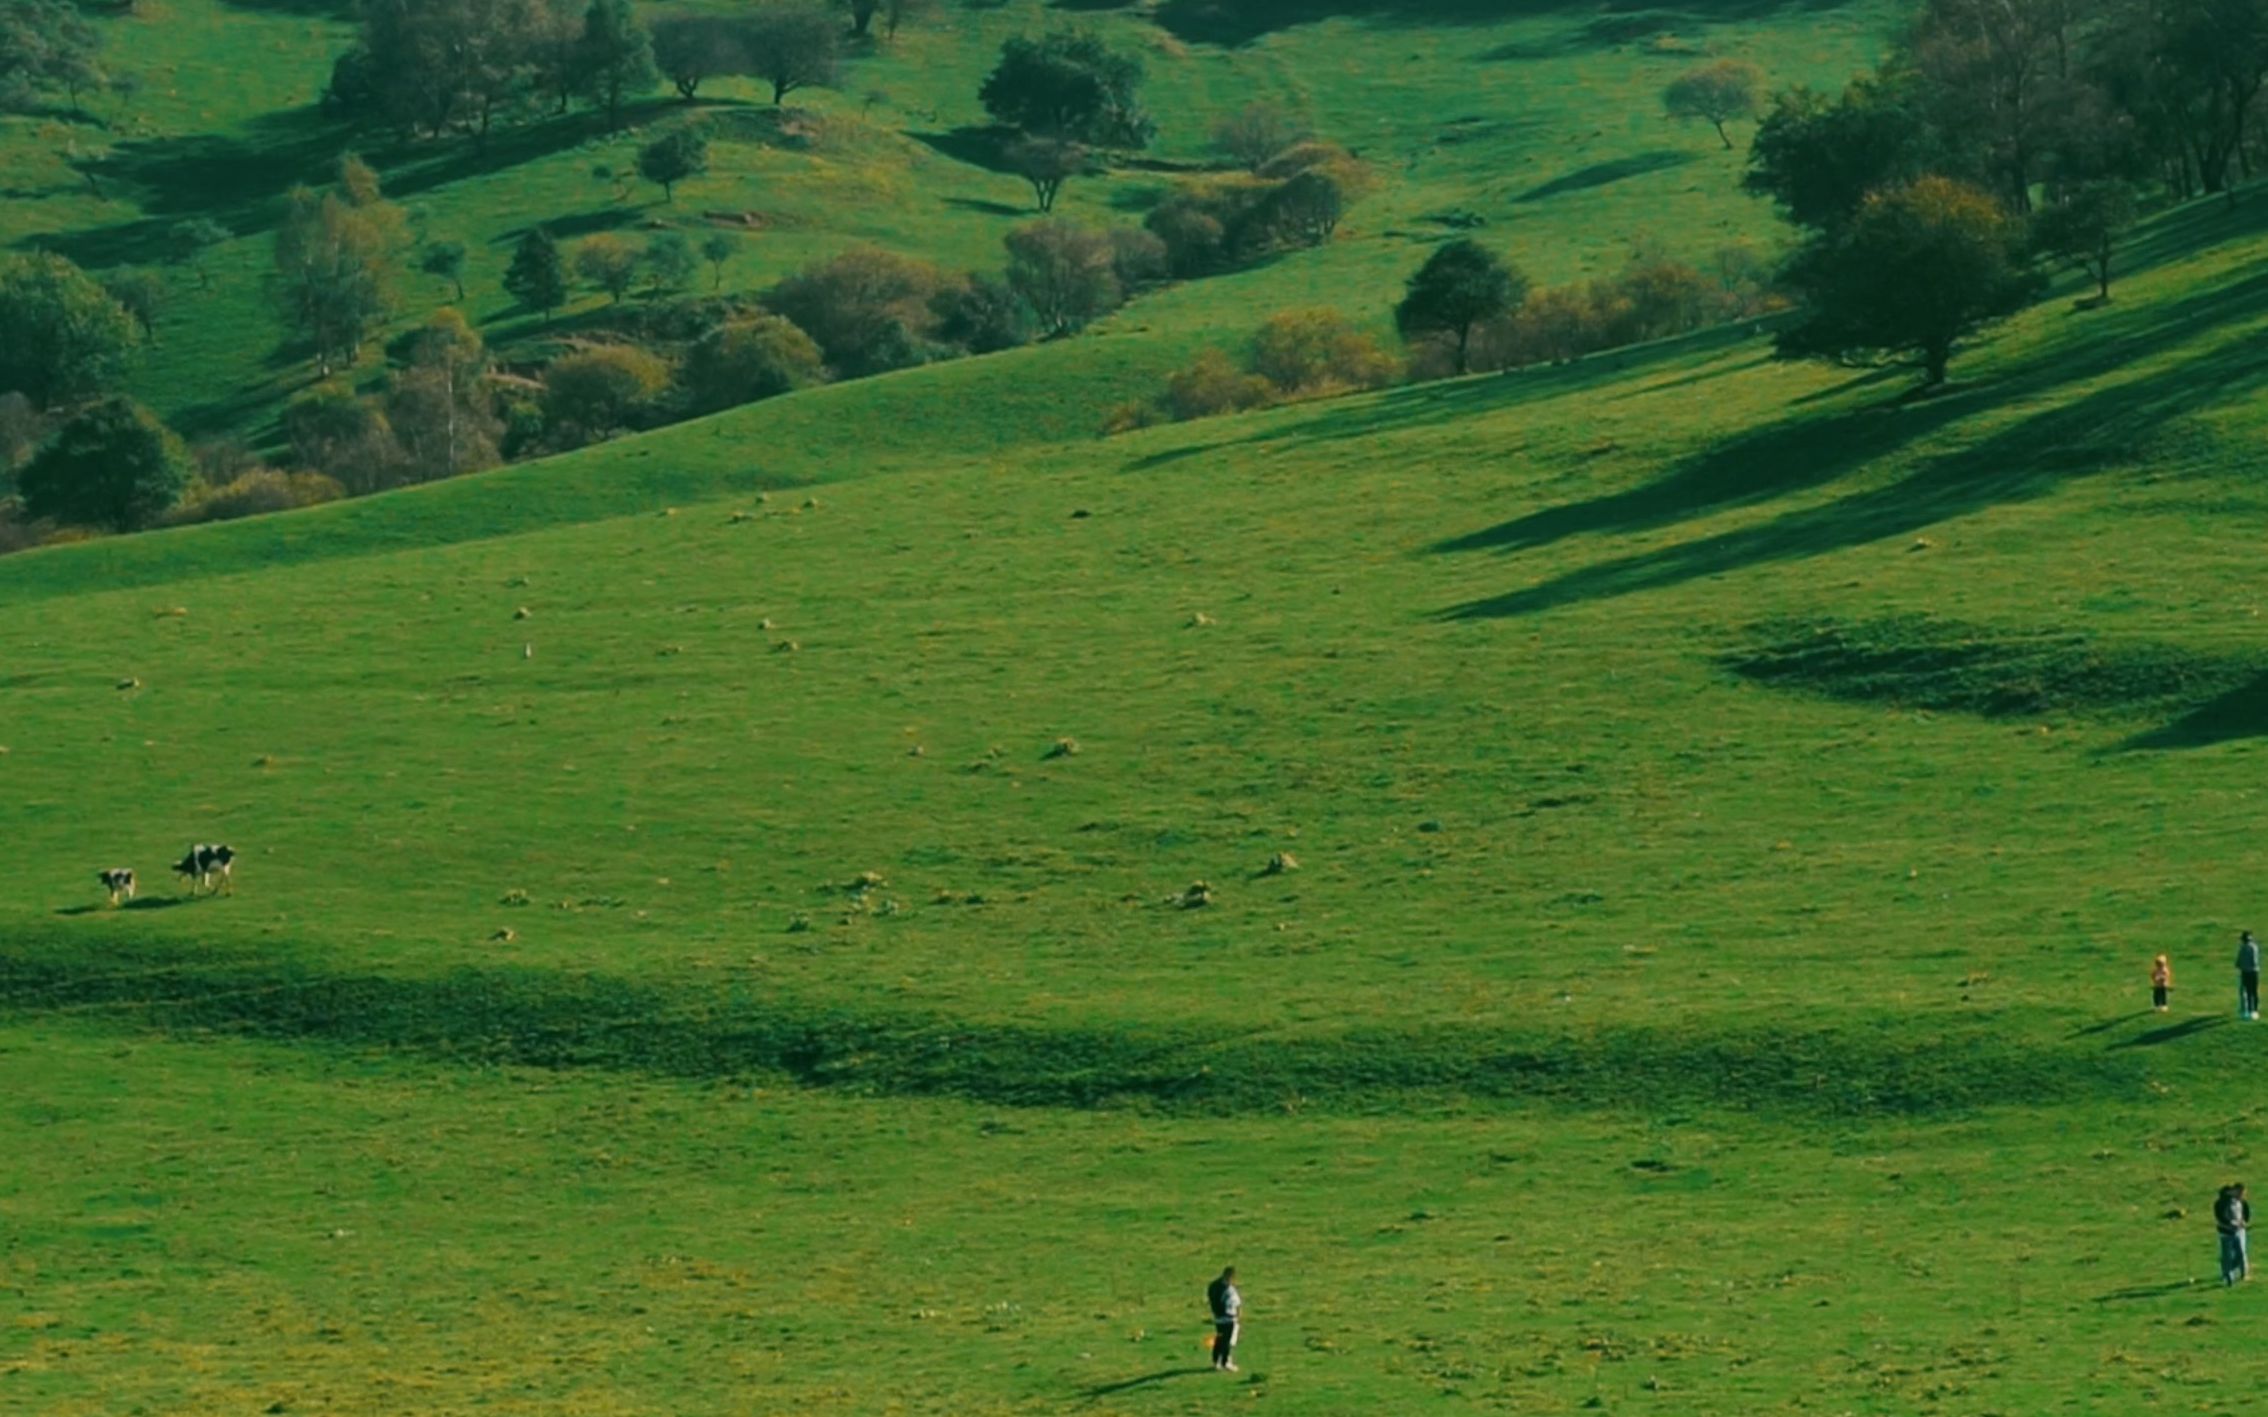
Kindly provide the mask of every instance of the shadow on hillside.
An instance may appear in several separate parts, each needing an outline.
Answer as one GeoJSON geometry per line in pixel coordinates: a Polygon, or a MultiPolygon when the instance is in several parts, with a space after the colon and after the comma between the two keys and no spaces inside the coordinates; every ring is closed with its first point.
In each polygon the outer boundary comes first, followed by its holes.
{"type": "Polygon", "coordinates": [[[1016,176],[1003,154],[1003,146],[1011,131],[994,126],[971,125],[942,132],[911,131],[906,135],[950,160],[1005,176],[1016,176]]]}
{"type": "MultiPolygon", "coordinates": [[[[1153,12],[1156,23],[1182,41],[1233,47],[1247,44],[1276,31],[1334,19],[1351,19],[1381,27],[1412,29],[1452,26],[1479,26],[1529,19],[1582,8],[1575,0],[1162,0],[1153,12]]],[[[1836,8],[1845,0],[1697,0],[1684,10],[1655,12],[1642,34],[1680,26],[1753,20],[1784,10],[1815,12],[1836,8]]],[[[1634,8],[1634,0],[1618,0],[1610,9],[1634,8]]]]}
{"type": "Polygon", "coordinates": [[[2192,749],[2268,734],[2268,673],[2197,707],[2180,718],[2157,729],[2135,737],[2120,745],[2123,751],[2158,751],[2192,749]]]}
{"type": "MultiPolygon", "coordinates": [[[[2165,423],[2201,406],[2242,396],[2268,379],[2268,368],[2232,347],[2047,408],[1955,452],[1931,459],[1889,484],[1753,525],[1656,550],[1601,561],[1523,589],[1450,607],[1442,616],[1455,619],[1517,616],[1664,587],[1773,562],[1811,557],[1897,535],[2000,503],[2043,495],[2065,481],[2129,463],[2165,423]]],[[[1516,553],[1581,534],[1616,535],[1658,528],[1820,487],[1989,406],[2013,403],[2101,377],[2188,341],[2268,298],[2268,276],[2255,276],[2234,288],[2199,294],[2128,323],[2125,339],[2101,330],[2094,340],[2048,353],[2008,378],[1916,404],[1882,405],[1782,423],[1718,444],[1649,484],[1533,513],[1437,544],[1436,551],[1516,553]]]]}
{"type": "Polygon", "coordinates": [[[1516,203],[1530,203],[1608,185],[1635,177],[1678,168],[1698,161],[1699,154],[1691,151],[1671,150],[1651,150],[1587,166],[1537,186],[1515,198],[1516,203]]]}

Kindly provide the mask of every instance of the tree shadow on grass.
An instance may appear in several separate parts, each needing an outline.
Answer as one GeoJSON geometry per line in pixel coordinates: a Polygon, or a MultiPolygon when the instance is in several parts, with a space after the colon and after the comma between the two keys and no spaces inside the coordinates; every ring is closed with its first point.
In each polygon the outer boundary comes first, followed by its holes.
{"type": "MultiPolygon", "coordinates": [[[[2268,373],[2232,345],[2055,405],[1957,451],[1932,459],[1894,482],[1766,522],[1656,550],[1600,561],[1517,591],[1466,602],[1441,612],[1448,619],[1509,617],[1675,585],[1768,563],[1814,556],[1907,532],[1996,504],[2043,495],[2067,480],[2127,464],[2165,423],[2201,407],[2237,398],[2258,387],[2268,373]]],[[[2087,342],[2048,351],[2008,378],[1916,404],[1879,405],[1828,416],[1793,419],[1717,444],[1652,483],[1536,512],[1436,544],[1440,552],[1533,550],[1579,534],[1623,534],[1656,528],[1826,485],[1867,462],[1883,458],[1974,413],[2114,373],[2234,320],[2268,300],[2268,274],[2147,311],[2087,342]]]]}
{"type": "Polygon", "coordinates": [[[1159,1384],[1176,1378],[1211,1374],[1214,1370],[1209,1367],[1170,1368],[1131,1379],[1089,1387],[1081,1395],[1091,1402],[1107,1397],[1159,1384]]]}
{"type": "Polygon", "coordinates": [[[954,196],[940,199],[942,204],[949,207],[985,215],[1013,218],[1038,215],[1029,208],[983,199],[954,196]]]}
{"type": "Polygon", "coordinates": [[[1006,161],[1003,150],[1012,130],[994,126],[970,125],[942,132],[910,132],[906,135],[950,160],[1002,175],[1016,175],[1006,161]]]}
{"type": "Polygon", "coordinates": [[[2202,748],[2268,733],[2268,672],[2250,682],[2205,703],[2176,720],[2157,729],[2136,736],[2119,745],[2119,751],[2160,751],[2202,748]]]}
{"type": "Polygon", "coordinates": [[[1530,203],[1604,186],[1635,177],[1685,166],[1698,160],[1698,154],[1688,150],[1652,150],[1586,166],[1533,188],[1514,199],[1518,203],[1530,203]]]}
{"type": "MultiPolygon", "coordinates": [[[[1335,19],[1350,19],[1375,26],[1414,29],[1498,24],[1585,8],[1569,0],[1163,0],[1155,9],[1155,21],[1181,41],[1231,47],[1243,46],[1279,30],[1335,19]]],[[[1816,12],[1836,8],[1843,0],[1701,0],[1675,16],[1677,23],[1730,22],[1755,19],[1785,10],[1816,12]]],[[[1669,28],[1668,20],[1651,28],[1669,28]]]]}

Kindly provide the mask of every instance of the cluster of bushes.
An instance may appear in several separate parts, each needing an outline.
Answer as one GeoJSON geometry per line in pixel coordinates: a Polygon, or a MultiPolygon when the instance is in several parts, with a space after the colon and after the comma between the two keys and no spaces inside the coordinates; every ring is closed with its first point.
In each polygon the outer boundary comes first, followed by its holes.
{"type": "Polygon", "coordinates": [[[1595,352],[1668,337],[1732,320],[1753,318],[1785,307],[1786,300],[1776,292],[1771,264],[1750,246],[1722,247],[1704,269],[1652,249],[1641,249],[1615,274],[1555,287],[1533,287],[1516,267],[1506,266],[1507,296],[1501,309],[1475,320],[1465,340],[1461,360],[1453,329],[1412,329],[1411,373],[1419,378],[1437,378],[1475,368],[1499,370],[1572,360],[1595,352]]]}
{"type": "Polygon", "coordinates": [[[1167,420],[1186,420],[1389,385],[1400,375],[1398,361],[1372,336],[1357,328],[1344,314],[1327,306],[1282,311],[1262,323],[1240,360],[1217,348],[1209,348],[1171,375],[1157,400],[1125,404],[1111,412],[1104,431],[1117,433],[1167,420]]]}
{"type": "MultiPolygon", "coordinates": [[[[1179,277],[1200,277],[1238,268],[1279,249],[1317,246],[1332,239],[1347,209],[1375,188],[1376,179],[1367,167],[1344,149],[1326,142],[1300,138],[1261,158],[1242,171],[1180,181],[1146,217],[1145,227],[1162,242],[1170,272],[1179,277]]],[[[1255,151],[1252,135],[1238,129],[1238,145],[1247,156],[1255,151]]],[[[1297,132],[1287,125],[1276,131],[1297,132]]]]}

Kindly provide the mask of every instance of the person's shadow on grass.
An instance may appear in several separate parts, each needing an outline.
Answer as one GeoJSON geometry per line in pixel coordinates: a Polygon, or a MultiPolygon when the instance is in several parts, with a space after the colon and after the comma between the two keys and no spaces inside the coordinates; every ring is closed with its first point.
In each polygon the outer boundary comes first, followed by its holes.
{"type": "Polygon", "coordinates": [[[1130,1379],[1085,1389],[1083,1396],[1090,1401],[1096,1401],[1105,1397],[1164,1382],[1175,1378],[1209,1373],[1216,1370],[1209,1368],[1186,1367],[1169,1369],[1130,1379]]]}
{"type": "Polygon", "coordinates": [[[2069,1036],[2076,1038],[2090,1036],[2106,1032],[2139,1018],[2148,1016],[2152,1011],[2145,1009],[2112,1017],[2101,1022],[2079,1028],[2069,1036]]]}
{"type": "Polygon", "coordinates": [[[2146,1032],[2110,1045],[2116,1048],[2126,1048],[2155,1046],[2188,1038],[2207,1030],[2224,1025],[2228,1020],[2222,1014],[2196,1017],[2146,1032]]]}
{"type": "Polygon", "coordinates": [[[2161,1284],[2133,1286],[2098,1296],[2094,1302],[2100,1303],[2121,1302],[2157,1298],[2190,1290],[2199,1286],[2203,1281],[2184,1279],[2161,1284]]]}

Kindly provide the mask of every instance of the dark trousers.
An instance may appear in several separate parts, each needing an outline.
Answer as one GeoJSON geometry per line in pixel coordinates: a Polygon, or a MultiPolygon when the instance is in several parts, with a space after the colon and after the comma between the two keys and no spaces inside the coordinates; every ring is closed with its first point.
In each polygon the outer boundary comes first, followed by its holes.
{"type": "Polygon", "coordinates": [[[2242,1011],[2249,1014],[2257,1014],[2259,1010],[2259,993],[2260,975],[2258,971],[2240,971],[2240,1006],[2242,1011]]]}
{"type": "Polygon", "coordinates": [[[2162,1010],[2166,1008],[2168,1003],[2168,986],[2153,986],[2153,1003],[2155,1007],[2162,1010]]]}
{"type": "Polygon", "coordinates": [[[1214,1366],[1224,1366],[1231,1360],[1238,1333],[1238,1325],[1235,1320],[1225,1321],[1216,1321],[1216,1331],[1212,1353],[1214,1366]]]}

